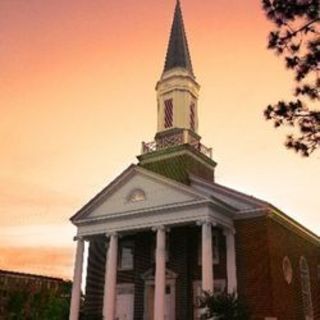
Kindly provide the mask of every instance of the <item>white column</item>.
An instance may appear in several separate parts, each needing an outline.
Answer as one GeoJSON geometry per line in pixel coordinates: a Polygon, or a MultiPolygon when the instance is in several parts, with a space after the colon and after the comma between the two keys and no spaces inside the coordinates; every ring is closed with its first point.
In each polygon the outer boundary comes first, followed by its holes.
{"type": "Polygon", "coordinates": [[[156,243],[156,263],[155,280],[154,315],[154,320],[165,320],[165,296],[166,274],[166,233],[165,229],[162,225],[161,227],[157,228],[156,243]]]}
{"type": "Polygon", "coordinates": [[[227,256],[227,273],[228,293],[238,292],[237,291],[237,285],[236,266],[236,262],[235,241],[235,230],[231,229],[224,229],[224,234],[226,238],[227,256]]]}
{"type": "Polygon", "coordinates": [[[72,291],[69,319],[72,320],[78,320],[79,316],[80,307],[81,291],[82,273],[83,269],[84,244],[84,241],[81,237],[75,239],[77,239],[77,244],[75,261],[74,272],[72,291]]]}
{"type": "Polygon", "coordinates": [[[114,320],[115,316],[116,308],[116,292],[117,276],[118,242],[118,238],[117,234],[112,234],[110,237],[109,246],[108,246],[106,262],[105,281],[104,291],[103,314],[104,320],[114,320]]]}
{"type": "Polygon", "coordinates": [[[212,224],[209,222],[203,222],[202,225],[202,290],[205,291],[213,293],[214,286],[213,281],[214,278],[213,273],[213,261],[212,238],[212,224]]]}
{"type": "Polygon", "coordinates": [[[183,143],[185,144],[189,143],[189,134],[188,130],[185,129],[183,132],[183,143]]]}

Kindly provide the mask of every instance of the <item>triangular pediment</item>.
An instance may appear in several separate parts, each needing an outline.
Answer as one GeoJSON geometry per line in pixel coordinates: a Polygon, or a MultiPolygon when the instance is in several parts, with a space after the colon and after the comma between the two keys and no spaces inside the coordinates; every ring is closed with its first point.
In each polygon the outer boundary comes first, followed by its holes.
{"type": "Polygon", "coordinates": [[[207,200],[209,199],[187,186],[149,171],[138,166],[132,165],[119,176],[86,205],[74,216],[70,219],[75,223],[80,222],[94,218],[101,218],[113,215],[133,212],[144,211],[153,208],[172,207],[190,203],[201,200],[207,200]]]}

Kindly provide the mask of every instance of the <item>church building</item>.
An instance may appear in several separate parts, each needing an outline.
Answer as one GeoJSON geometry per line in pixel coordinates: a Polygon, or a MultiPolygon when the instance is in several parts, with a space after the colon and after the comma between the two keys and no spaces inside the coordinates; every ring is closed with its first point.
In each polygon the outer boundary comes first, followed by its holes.
{"type": "Polygon", "coordinates": [[[198,129],[198,105],[199,85],[195,76],[187,41],[180,4],[177,0],[163,74],[156,85],[158,122],[154,142],[143,143],[137,164],[131,165],[70,219],[77,228],[76,240],[77,244],[70,315],[70,320],[86,319],[113,320],[199,320],[201,314],[196,301],[202,291],[235,293],[246,303],[252,320],[320,320],[320,238],[269,203],[224,186],[215,181],[216,162],[212,158],[212,149],[202,144],[198,129]],[[81,291],[84,260],[84,242],[89,242],[84,298],[81,291]]]}

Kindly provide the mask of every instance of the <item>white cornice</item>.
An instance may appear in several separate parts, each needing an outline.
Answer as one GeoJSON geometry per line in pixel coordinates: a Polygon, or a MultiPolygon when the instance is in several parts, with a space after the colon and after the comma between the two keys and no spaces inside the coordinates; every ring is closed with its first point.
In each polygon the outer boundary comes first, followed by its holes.
{"type": "Polygon", "coordinates": [[[183,209],[191,208],[195,206],[199,206],[208,205],[210,201],[208,200],[198,200],[182,203],[172,204],[163,206],[151,207],[137,210],[133,210],[122,212],[116,212],[112,214],[105,215],[96,217],[92,217],[80,220],[75,223],[78,227],[79,226],[86,224],[105,222],[112,220],[123,219],[134,216],[138,215],[142,215],[151,213],[155,215],[155,214],[160,213],[164,211],[170,211],[170,212],[183,209]]]}
{"type": "Polygon", "coordinates": [[[78,225],[78,236],[87,236],[98,235],[113,232],[123,233],[130,232],[134,232],[151,229],[155,227],[164,226],[169,228],[174,226],[192,224],[196,225],[197,221],[206,219],[219,226],[226,228],[233,228],[233,219],[217,211],[209,209],[206,203],[198,204],[195,203],[193,206],[186,207],[173,210],[163,210],[160,212],[145,211],[129,215],[114,216],[112,219],[95,221],[78,225]]]}

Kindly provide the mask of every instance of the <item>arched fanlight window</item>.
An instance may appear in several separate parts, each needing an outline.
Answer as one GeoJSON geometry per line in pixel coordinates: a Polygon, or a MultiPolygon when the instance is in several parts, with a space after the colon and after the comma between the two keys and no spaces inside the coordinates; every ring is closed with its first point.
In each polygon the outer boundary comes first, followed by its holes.
{"type": "Polygon", "coordinates": [[[144,191],[140,189],[134,189],[134,190],[130,192],[127,198],[127,201],[130,202],[138,202],[146,200],[146,195],[144,191]]]}
{"type": "Polygon", "coordinates": [[[303,306],[305,318],[307,320],[313,320],[313,315],[312,298],[311,291],[310,278],[309,267],[306,258],[301,256],[299,265],[300,267],[301,288],[302,294],[303,306]]]}

